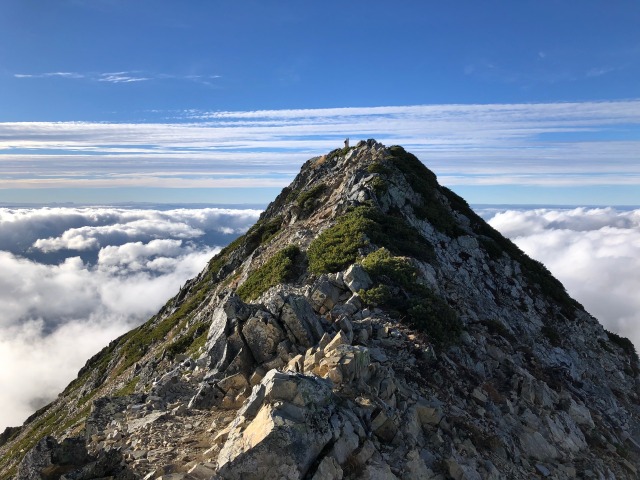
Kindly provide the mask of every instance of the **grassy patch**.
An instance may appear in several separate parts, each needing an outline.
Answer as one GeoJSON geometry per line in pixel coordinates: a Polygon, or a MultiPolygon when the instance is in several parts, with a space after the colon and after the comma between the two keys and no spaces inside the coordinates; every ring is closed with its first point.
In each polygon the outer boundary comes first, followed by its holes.
{"type": "Polygon", "coordinates": [[[405,222],[402,218],[384,214],[373,208],[365,206],[360,206],[349,211],[338,219],[336,225],[322,232],[311,244],[308,250],[309,264],[310,270],[315,273],[324,273],[340,271],[356,261],[363,249],[371,243],[381,247],[385,247],[394,253],[401,255],[409,255],[419,259],[431,262],[435,259],[433,248],[419,233],[405,222]]]}
{"type": "Polygon", "coordinates": [[[157,324],[151,320],[127,334],[120,353],[123,358],[123,362],[119,365],[116,376],[130,366],[141,359],[146,353],[150,347],[159,342],[165,340],[169,333],[176,327],[187,319],[186,317],[194,311],[202,302],[205,298],[207,292],[205,288],[202,288],[194,295],[190,297],[172,314],[167,317],[157,324]]]}
{"type": "Polygon", "coordinates": [[[384,247],[366,256],[361,263],[374,281],[374,285],[371,289],[359,292],[364,302],[371,306],[378,306],[387,310],[393,315],[397,316],[413,327],[426,333],[433,342],[439,345],[444,346],[456,343],[459,336],[462,331],[462,325],[455,312],[442,298],[432,292],[427,286],[417,283],[417,269],[410,264],[405,258],[395,257],[384,247]]]}
{"type": "Polygon", "coordinates": [[[237,290],[238,295],[245,301],[253,300],[259,296],[268,289],[280,283],[291,280],[295,269],[295,259],[300,253],[299,248],[294,245],[290,245],[277,253],[270,258],[260,267],[253,271],[247,279],[237,290]]]}
{"type": "Polygon", "coordinates": [[[26,453],[33,448],[38,441],[45,436],[53,433],[56,427],[60,425],[65,417],[65,413],[58,409],[49,412],[30,426],[29,434],[25,436],[12,447],[0,460],[0,469],[5,469],[7,465],[13,462],[19,463],[26,453]]]}
{"type": "Polygon", "coordinates": [[[114,397],[122,397],[134,394],[135,393],[135,389],[139,381],[139,377],[135,376],[130,380],[121,388],[114,393],[114,397]]]}
{"type": "MultiPolygon", "coordinates": [[[[196,340],[208,331],[209,323],[201,322],[190,327],[188,331],[178,339],[172,342],[167,349],[167,355],[169,359],[173,359],[176,355],[187,352],[196,340]]],[[[206,335],[203,336],[206,340],[206,335]]]]}
{"type": "Polygon", "coordinates": [[[208,330],[209,325],[207,324],[206,328],[198,335],[193,338],[193,340],[184,353],[188,355],[193,355],[199,351],[201,347],[205,346],[208,335],[208,330]]]}

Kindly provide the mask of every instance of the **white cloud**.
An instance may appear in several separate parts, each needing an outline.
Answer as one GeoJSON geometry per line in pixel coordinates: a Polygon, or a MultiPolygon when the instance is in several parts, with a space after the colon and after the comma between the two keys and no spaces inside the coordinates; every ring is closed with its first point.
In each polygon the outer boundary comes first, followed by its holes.
{"type": "Polygon", "coordinates": [[[69,321],[53,331],[47,330],[41,320],[35,319],[27,321],[13,328],[0,330],[0,362],[3,366],[0,370],[0,403],[3,407],[0,411],[0,429],[20,423],[40,407],[52,400],[77,373],[79,367],[111,340],[125,332],[131,325],[126,317],[119,317],[115,315],[105,316],[96,314],[88,318],[69,321]]]}
{"type": "Polygon", "coordinates": [[[86,75],[75,72],[46,72],[48,73],[36,74],[14,74],[14,78],[48,78],[55,77],[73,79],[78,79],[85,78],[86,75]]]}
{"type": "Polygon", "coordinates": [[[75,376],[85,361],[112,340],[155,314],[186,280],[197,275],[220,247],[256,221],[260,211],[210,208],[198,209],[149,210],[103,207],[84,208],[0,209],[0,365],[0,406],[0,431],[6,426],[19,424],[38,407],[54,398],[75,376]]]}
{"type": "Polygon", "coordinates": [[[569,210],[550,209],[522,210],[509,210],[493,214],[489,223],[510,238],[527,254],[545,264],[548,268],[565,286],[570,295],[576,299],[607,328],[631,339],[640,352],[640,274],[640,210],[621,211],[611,208],[578,208],[569,210]]]}
{"type": "Polygon", "coordinates": [[[115,72],[113,73],[103,73],[98,76],[98,81],[102,82],[117,83],[128,83],[146,81],[151,79],[147,77],[134,76],[129,72],[115,72]]]}
{"type": "Polygon", "coordinates": [[[136,241],[147,242],[156,239],[198,239],[207,234],[216,234],[225,235],[242,233],[257,220],[261,210],[251,209],[233,209],[217,208],[156,210],[135,208],[96,207],[92,208],[47,208],[0,208],[0,249],[18,253],[30,247],[45,252],[53,252],[65,249],[71,249],[80,251],[97,250],[102,246],[115,245],[136,241]]]}
{"type": "Polygon", "coordinates": [[[126,71],[101,73],[91,72],[82,73],[58,71],[60,72],[49,72],[32,74],[22,73],[16,73],[12,76],[19,79],[28,78],[33,79],[52,78],[75,79],[85,79],[90,81],[94,81],[114,83],[129,83],[138,82],[156,79],[165,79],[182,80],[204,84],[211,85],[211,81],[222,77],[219,75],[191,75],[170,74],[158,73],[160,74],[145,73],[141,76],[139,71],[133,72],[126,71]]]}

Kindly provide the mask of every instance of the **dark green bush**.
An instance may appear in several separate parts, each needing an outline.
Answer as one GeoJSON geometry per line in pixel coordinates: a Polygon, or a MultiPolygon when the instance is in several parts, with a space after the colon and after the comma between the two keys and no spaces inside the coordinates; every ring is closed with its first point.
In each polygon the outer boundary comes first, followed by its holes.
{"type": "Polygon", "coordinates": [[[278,284],[291,280],[295,269],[295,262],[296,258],[300,253],[299,247],[295,245],[289,245],[268,259],[263,265],[252,272],[247,279],[237,290],[237,294],[245,301],[249,301],[254,299],[270,288],[278,284]]]}
{"type": "Polygon", "coordinates": [[[310,245],[308,250],[309,268],[313,273],[338,272],[356,261],[362,248],[369,244],[365,234],[374,228],[374,222],[367,216],[367,211],[364,207],[360,207],[339,218],[338,222],[333,226],[322,232],[310,245]]]}
{"type": "Polygon", "coordinates": [[[367,167],[367,170],[369,173],[388,174],[390,173],[390,169],[379,162],[374,162],[367,167]]]}
{"type": "Polygon", "coordinates": [[[370,184],[374,191],[376,195],[380,196],[388,190],[388,186],[384,179],[379,176],[377,176],[371,180],[370,184]]]}
{"type": "Polygon", "coordinates": [[[411,284],[415,276],[415,268],[408,263],[406,259],[392,256],[388,249],[383,247],[367,255],[362,261],[362,265],[373,278],[390,281],[406,288],[411,284]]]}
{"type": "Polygon", "coordinates": [[[361,263],[374,282],[374,286],[368,290],[359,292],[366,305],[377,306],[388,310],[392,315],[396,315],[413,327],[426,333],[434,343],[444,346],[455,343],[462,331],[462,325],[453,309],[440,297],[432,292],[428,287],[417,282],[417,269],[411,265],[407,259],[392,256],[388,249],[382,248],[366,256],[361,263]]]}
{"type": "Polygon", "coordinates": [[[311,244],[308,250],[309,265],[312,272],[317,273],[338,272],[356,261],[362,249],[371,243],[386,248],[395,254],[408,255],[429,262],[434,261],[435,255],[432,245],[427,241],[413,228],[406,223],[402,218],[386,215],[371,207],[361,206],[351,210],[339,218],[336,224],[319,235],[311,244]]]}
{"type": "Polygon", "coordinates": [[[308,214],[314,209],[318,202],[319,197],[325,192],[327,188],[325,184],[320,184],[308,190],[301,192],[296,199],[296,203],[301,209],[303,213],[308,214]]]}

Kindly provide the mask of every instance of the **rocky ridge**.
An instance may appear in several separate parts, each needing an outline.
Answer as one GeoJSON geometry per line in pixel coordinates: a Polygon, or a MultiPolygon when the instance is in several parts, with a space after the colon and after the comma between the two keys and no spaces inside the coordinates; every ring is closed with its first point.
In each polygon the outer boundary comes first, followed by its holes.
{"type": "Polygon", "coordinates": [[[389,147],[371,140],[306,161],[297,177],[264,212],[257,224],[217,256],[147,323],[116,340],[90,360],[55,402],[35,413],[22,427],[5,431],[0,438],[1,478],[236,479],[366,479],[637,478],[640,465],[640,381],[637,356],[629,341],[604,330],[538,262],[533,261],[479,218],[458,195],[437,184],[435,175],[401,147],[389,147]]]}

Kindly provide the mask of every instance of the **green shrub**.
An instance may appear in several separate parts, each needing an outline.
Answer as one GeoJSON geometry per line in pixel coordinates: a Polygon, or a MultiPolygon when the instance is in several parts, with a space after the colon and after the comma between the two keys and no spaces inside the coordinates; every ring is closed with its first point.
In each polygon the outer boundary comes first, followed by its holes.
{"type": "Polygon", "coordinates": [[[314,273],[336,272],[345,268],[356,261],[360,251],[369,243],[365,234],[374,228],[374,222],[368,217],[366,207],[360,207],[339,218],[337,223],[320,234],[310,245],[308,250],[309,268],[314,273]]]}
{"type": "Polygon", "coordinates": [[[389,174],[390,172],[389,168],[383,165],[382,163],[378,162],[374,162],[367,167],[367,171],[370,173],[376,173],[386,175],[384,174],[389,174]]]}
{"type": "Polygon", "coordinates": [[[358,292],[363,302],[367,305],[376,307],[377,306],[388,306],[393,298],[393,292],[389,286],[385,284],[378,284],[373,287],[366,290],[361,290],[358,292]]]}
{"type": "Polygon", "coordinates": [[[296,258],[300,253],[299,247],[293,245],[289,245],[268,259],[263,265],[252,272],[246,280],[237,290],[237,294],[245,301],[253,300],[270,288],[280,283],[291,280],[296,267],[295,262],[296,258]]]}
{"type": "MultiPolygon", "coordinates": [[[[238,239],[238,241],[246,246],[245,251],[245,255],[252,253],[257,247],[265,243],[273,237],[281,229],[282,223],[282,217],[279,216],[268,220],[261,219],[248,230],[246,234],[238,239]]],[[[233,247],[235,242],[232,242],[228,247],[233,247]]]]}
{"type": "Polygon", "coordinates": [[[377,176],[371,180],[370,184],[374,191],[376,195],[380,196],[388,190],[388,186],[384,179],[379,176],[377,176]]]}
{"type": "Polygon", "coordinates": [[[384,214],[374,208],[366,206],[361,206],[352,209],[338,219],[336,225],[322,232],[311,244],[308,250],[309,264],[310,270],[314,273],[324,273],[340,271],[356,261],[362,250],[371,243],[381,247],[385,247],[393,253],[403,255],[409,255],[422,260],[430,262],[434,261],[435,257],[433,246],[413,228],[406,223],[402,218],[384,214]]]}
{"type": "Polygon", "coordinates": [[[383,247],[371,253],[364,258],[361,263],[370,276],[379,280],[392,282],[406,288],[411,284],[415,276],[415,268],[410,265],[405,259],[392,256],[390,251],[383,247]]]}
{"type": "Polygon", "coordinates": [[[362,265],[369,274],[374,282],[374,286],[368,290],[359,292],[362,299],[367,305],[380,307],[388,310],[390,314],[396,315],[413,327],[426,333],[435,344],[444,345],[454,344],[462,331],[462,325],[453,309],[440,297],[432,292],[428,287],[417,282],[418,273],[416,268],[410,264],[407,259],[392,256],[386,248],[381,248],[362,259],[362,265]]]}
{"type": "Polygon", "coordinates": [[[310,189],[299,194],[296,199],[296,203],[301,209],[304,214],[308,214],[314,209],[318,202],[319,197],[326,191],[327,187],[325,184],[320,184],[310,189]]]}

